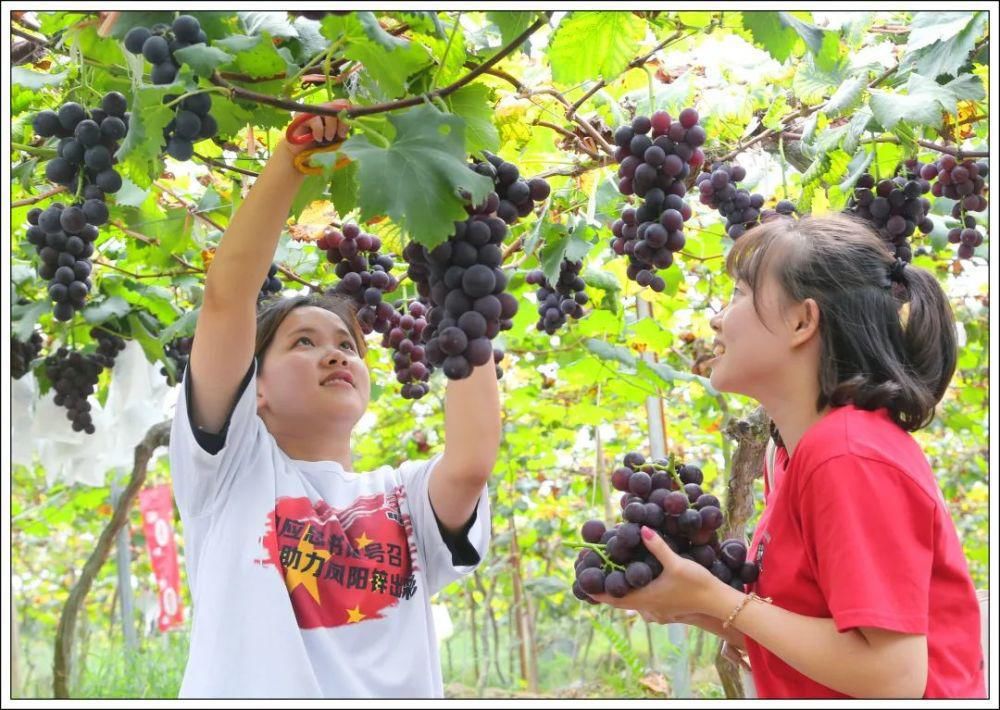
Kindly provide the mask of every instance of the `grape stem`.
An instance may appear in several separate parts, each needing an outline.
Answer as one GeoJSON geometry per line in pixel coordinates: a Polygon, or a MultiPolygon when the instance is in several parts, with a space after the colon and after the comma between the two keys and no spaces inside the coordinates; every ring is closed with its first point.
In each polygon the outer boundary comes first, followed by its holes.
{"type": "Polygon", "coordinates": [[[605,546],[597,543],[572,543],[563,541],[563,545],[577,549],[588,549],[597,553],[602,559],[607,567],[624,572],[626,567],[613,562],[608,558],[605,550],[605,546]]]}

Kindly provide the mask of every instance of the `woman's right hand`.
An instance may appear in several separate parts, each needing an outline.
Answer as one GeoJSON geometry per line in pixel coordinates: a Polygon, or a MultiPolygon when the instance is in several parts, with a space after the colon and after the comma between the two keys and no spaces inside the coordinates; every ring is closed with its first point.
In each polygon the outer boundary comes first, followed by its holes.
{"type": "MultiPolygon", "coordinates": [[[[295,155],[321,142],[342,141],[346,136],[349,130],[349,123],[336,116],[318,115],[303,124],[312,132],[314,143],[295,144],[286,140],[285,143],[290,153],[295,155]]],[[[347,99],[337,99],[320,106],[335,109],[348,109],[351,105],[347,99]]]]}

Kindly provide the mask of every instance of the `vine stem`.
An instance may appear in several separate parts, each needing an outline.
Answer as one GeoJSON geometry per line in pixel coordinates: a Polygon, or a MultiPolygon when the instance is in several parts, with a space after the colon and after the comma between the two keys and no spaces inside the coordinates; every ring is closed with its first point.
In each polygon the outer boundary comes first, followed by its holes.
{"type": "MultiPolygon", "coordinates": [[[[925,140],[920,139],[915,142],[922,147],[942,153],[951,155],[957,158],[989,158],[989,151],[964,151],[960,149],[942,145],[925,140]]],[[[868,138],[860,142],[864,144],[875,143],[888,143],[897,144],[900,142],[898,137],[893,135],[868,138]]],[[[801,139],[801,134],[794,132],[784,132],[785,136],[794,140],[801,139]]]]}
{"type": "Polygon", "coordinates": [[[60,193],[66,192],[67,188],[64,186],[60,186],[35,196],[10,203],[11,208],[21,207],[31,205],[46,199],[60,193]]]}
{"type": "Polygon", "coordinates": [[[55,157],[57,153],[54,148],[39,147],[16,142],[10,142],[10,148],[41,157],[55,157]]]}
{"type": "Polygon", "coordinates": [[[419,105],[427,98],[447,96],[470,82],[514,51],[547,22],[547,17],[536,21],[488,60],[458,80],[447,86],[433,91],[426,95],[417,96],[390,102],[339,110],[319,105],[308,104],[280,99],[234,85],[227,81],[214,71],[209,81],[228,90],[231,97],[238,98],[289,110],[319,115],[338,116],[342,115],[348,118],[378,114],[419,105]]]}
{"type": "Polygon", "coordinates": [[[458,11],[454,21],[454,25],[448,39],[442,60],[440,62],[430,85],[431,89],[435,87],[446,62],[456,33],[459,27],[462,11],[458,11]]]}

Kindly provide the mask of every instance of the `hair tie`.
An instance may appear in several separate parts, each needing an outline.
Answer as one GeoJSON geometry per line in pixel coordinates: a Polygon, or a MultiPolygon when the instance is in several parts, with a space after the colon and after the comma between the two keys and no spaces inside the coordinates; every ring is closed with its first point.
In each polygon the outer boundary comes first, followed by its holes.
{"type": "Polygon", "coordinates": [[[897,257],[894,263],[889,268],[889,276],[891,282],[904,283],[904,269],[908,266],[907,262],[902,259],[897,257]]]}

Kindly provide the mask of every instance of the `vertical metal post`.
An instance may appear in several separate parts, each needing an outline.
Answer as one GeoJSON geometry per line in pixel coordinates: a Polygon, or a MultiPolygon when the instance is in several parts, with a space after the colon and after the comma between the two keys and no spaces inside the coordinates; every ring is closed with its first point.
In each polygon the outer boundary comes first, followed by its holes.
{"type": "MultiPolygon", "coordinates": [[[[677,651],[672,659],[670,683],[674,697],[683,698],[690,697],[690,668],[686,624],[668,624],[668,639],[677,651]]],[[[647,421],[651,454],[654,458],[666,456],[666,437],[661,397],[651,397],[646,398],[647,421]]],[[[652,316],[652,309],[649,303],[637,295],[636,306],[638,319],[652,316]]],[[[656,360],[654,354],[648,350],[642,353],[642,359],[653,364],[656,360]]]]}
{"type": "MultiPolygon", "coordinates": [[[[116,559],[119,592],[121,603],[122,624],[127,660],[131,657],[131,652],[136,650],[138,646],[135,623],[130,564],[131,564],[129,526],[127,522],[117,534],[116,559]]],[[[111,494],[112,508],[116,506],[124,490],[120,483],[119,477],[122,471],[116,470],[112,475],[111,494]]]]}

